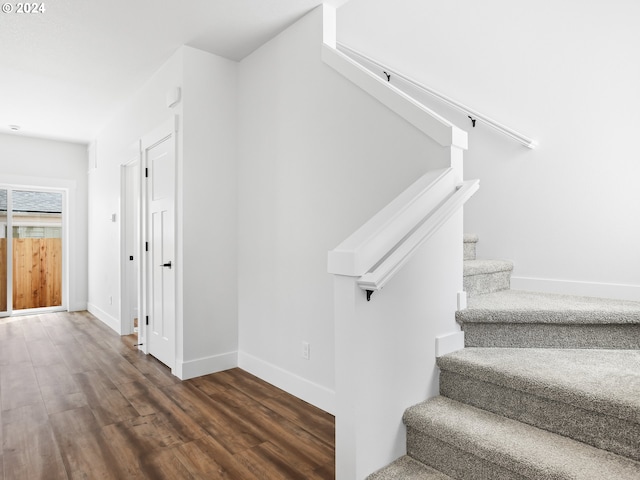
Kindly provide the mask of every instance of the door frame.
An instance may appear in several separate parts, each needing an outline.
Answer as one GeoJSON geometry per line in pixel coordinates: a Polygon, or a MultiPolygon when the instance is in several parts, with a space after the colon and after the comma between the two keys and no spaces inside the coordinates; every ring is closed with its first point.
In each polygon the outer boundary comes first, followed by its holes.
{"type": "Polygon", "coordinates": [[[6,270],[5,274],[6,282],[5,292],[6,296],[6,310],[0,312],[0,318],[12,316],[13,304],[13,238],[12,191],[12,187],[5,185],[0,185],[0,190],[5,190],[7,195],[6,226],[6,258],[2,260],[6,262],[6,270]]]}
{"type": "Polygon", "coordinates": [[[120,335],[128,335],[134,333],[133,320],[128,317],[133,303],[137,306],[138,316],[138,335],[140,344],[141,308],[141,295],[142,277],[140,273],[140,268],[143,252],[141,245],[142,199],[141,195],[142,189],[141,166],[142,162],[141,147],[141,141],[137,140],[129,149],[125,161],[121,165],[121,193],[120,216],[120,250],[121,254],[120,283],[121,298],[120,307],[120,335]],[[137,286],[137,294],[135,298],[131,298],[129,286],[128,271],[127,237],[133,233],[135,249],[132,253],[138,258],[138,270],[135,281],[137,286]],[[138,221],[134,226],[134,232],[129,232],[127,228],[127,215],[132,203],[137,206],[138,221]],[[128,181],[127,170],[133,167],[137,172],[137,189],[130,195],[127,187],[128,181]]]}
{"type": "Polygon", "coordinates": [[[0,189],[7,190],[7,270],[7,311],[1,313],[0,317],[12,317],[65,311],[69,309],[70,282],[69,275],[70,251],[69,247],[70,229],[70,214],[69,210],[70,198],[75,189],[75,182],[64,181],[60,182],[30,177],[14,177],[8,176],[7,181],[0,184],[0,189]],[[62,194],[61,235],[62,246],[61,297],[61,306],[56,306],[14,310],[13,305],[13,214],[12,195],[14,190],[53,193],[62,194]]]}
{"type": "MultiPolygon", "coordinates": [[[[138,348],[149,355],[149,342],[150,334],[149,327],[146,322],[150,309],[150,301],[149,288],[151,284],[149,277],[151,273],[149,252],[145,247],[147,243],[151,241],[149,227],[149,211],[148,198],[149,190],[145,174],[148,160],[147,155],[148,150],[173,136],[174,144],[174,156],[176,163],[176,178],[177,176],[178,146],[177,137],[179,121],[178,115],[174,115],[150,132],[142,137],[140,142],[141,162],[140,178],[141,182],[141,226],[140,247],[141,251],[139,269],[141,277],[140,292],[141,299],[140,304],[139,333],[139,343],[138,348]]],[[[176,279],[174,287],[175,303],[175,326],[173,352],[174,359],[171,369],[175,375],[178,353],[177,339],[178,335],[178,274],[181,267],[178,263],[176,267],[176,279]]],[[[174,188],[174,239],[175,251],[173,257],[177,261],[178,243],[177,185],[177,181],[174,188]]]]}

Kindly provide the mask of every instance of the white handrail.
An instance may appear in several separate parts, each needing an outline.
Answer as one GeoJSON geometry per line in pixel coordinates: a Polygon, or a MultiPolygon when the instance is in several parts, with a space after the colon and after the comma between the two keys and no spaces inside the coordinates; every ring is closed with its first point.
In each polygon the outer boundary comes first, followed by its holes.
{"type": "Polygon", "coordinates": [[[443,146],[454,146],[467,150],[467,133],[444,118],[428,108],[397,87],[381,80],[379,76],[362,64],[349,56],[325,43],[322,49],[322,58],[324,62],[369,94],[431,138],[443,146]]]}
{"type": "Polygon", "coordinates": [[[425,216],[438,207],[443,199],[455,191],[456,181],[453,168],[429,171],[421,177],[328,254],[328,273],[352,276],[361,276],[373,268],[409,236],[414,229],[424,221],[425,216]]]}
{"type": "Polygon", "coordinates": [[[537,141],[510,128],[505,126],[489,117],[455,100],[402,74],[383,65],[369,57],[341,43],[337,43],[338,50],[353,58],[359,63],[371,70],[379,70],[381,78],[383,77],[390,82],[399,79],[401,84],[404,83],[436,98],[447,105],[464,113],[469,116],[472,120],[481,122],[501,133],[517,141],[527,147],[533,149],[538,145],[537,141]],[[391,78],[387,77],[391,74],[391,78]]]}
{"type": "Polygon", "coordinates": [[[427,214],[421,224],[409,235],[375,267],[359,278],[357,282],[359,287],[367,292],[368,299],[372,292],[380,290],[411,257],[414,252],[426,241],[454,214],[461,208],[464,204],[479,188],[479,180],[471,180],[463,183],[439,205],[427,214]]]}

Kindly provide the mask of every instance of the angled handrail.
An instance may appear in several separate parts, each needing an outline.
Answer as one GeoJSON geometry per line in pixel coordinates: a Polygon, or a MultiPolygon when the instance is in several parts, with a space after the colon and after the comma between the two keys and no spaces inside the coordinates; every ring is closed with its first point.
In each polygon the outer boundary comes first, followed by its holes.
{"type": "Polygon", "coordinates": [[[325,42],[322,51],[322,58],[324,62],[406,120],[442,146],[455,146],[462,149],[467,149],[467,133],[425,106],[397,87],[382,80],[369,69],[349,56],[325,42]]]}
{"type": "MultiPolygon", "coordinates": [[[[533,149],[538,145],[537,141],[508,127],[481,113],[445,95],[377,62],[377,61],[341,43],[337,43],[337,49],[355,60],[366,68],[372,71],[379,71],[380,78],[384,78],[388,81],[399,79],[401,84],[405,84],[420,91],[424,92],[436,98],[447,105],[468,115],[475,124],[475,121],[480,121],[490,127],[503,134],[515,140],[528,148],[533,149]]],[[[398,87],[402,92],[402,87],[398,87]]]]}
{"type": "Polygon", "coordinates": [[[436,208],[442,200],[455,189],[455,177],[452,167],[428,172],[421,177],[328,254],[328,269],[329,273],[359,277],[373,268],[409,236],[414,229],[424,220],[426,214],[436,208]]]}
{"type": "Polygon", "coordinates": [[[464,182],[457,187],[455,192],[451,194],[440,204],[426,215],[423,220],[406,239],[393,250],[377,265],[358,279],[357,283],[359,287],[367,292],[367,300],[374,291],[380,290],[411,257],[414,252],[426,241],[454,214],[461,208],[464,204],[479,188],[479,179],[464,182]]]}

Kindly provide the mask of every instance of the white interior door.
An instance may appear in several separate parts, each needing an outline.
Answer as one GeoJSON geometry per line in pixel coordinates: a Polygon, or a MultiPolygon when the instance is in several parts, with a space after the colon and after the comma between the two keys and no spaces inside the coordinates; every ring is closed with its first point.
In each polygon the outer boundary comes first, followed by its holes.
{"type": "Polygon", "coordinates": [[[148,147],[143,145],[146,163],[146,238],[148,242],[148,250],[146,254],[146,297],[148,322],[147,331],[148,352],[162,362],[173,369],[175,365],[176,321],[175,234],[175,175],[176,169],[174,132],[172,131],[148,147]]]}

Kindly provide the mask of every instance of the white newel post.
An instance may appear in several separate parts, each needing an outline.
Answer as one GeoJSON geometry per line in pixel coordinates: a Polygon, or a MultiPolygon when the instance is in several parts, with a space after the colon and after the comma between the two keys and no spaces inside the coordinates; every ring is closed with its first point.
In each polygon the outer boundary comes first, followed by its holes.
{"type": "Polygon", "coordinates": [[[360,346],[356,313],[356,303],[358,295],[363,295],[362,291],[357,285],[356,281],[357,277],[334,275],[335,364],[336,368],[335,375],[336,397],[335,428],[336,450],[336,479],[341,480],[353,479],[357,478],[357,463],[358,453],[357,424],[358,386],[357,387],[360,354],[359,350],[360,346]]]}

